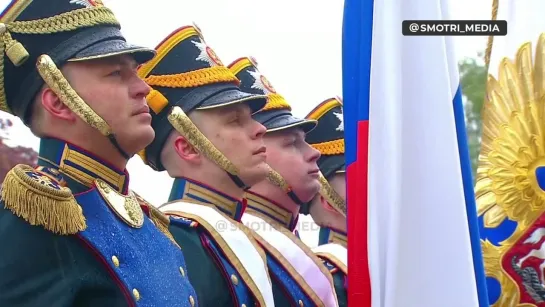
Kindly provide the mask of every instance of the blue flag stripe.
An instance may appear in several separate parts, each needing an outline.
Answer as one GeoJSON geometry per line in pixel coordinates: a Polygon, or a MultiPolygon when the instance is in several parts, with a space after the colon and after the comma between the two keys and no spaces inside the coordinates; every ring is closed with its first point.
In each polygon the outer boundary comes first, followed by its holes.
{"type": "Polygon", "coordinates": [[[345,127],[345,152],[347,165],[355,162],[357,150],[357,121],[369,120],[369,96],[373,22],[373,16],[374,0],[346,0],[345,2],[343,22],[342,55],[344,119],[345,127]]]}
{"type": "Polygon", "coordinates": [[[479,232],[475,195],[473,185],[472,171],[467,139],[464,110],[462,100],[462,93],[459,86],[453,101],[453,103],[455,121],[461,170],[468,222],[472,251],[474,269],[479,302],[479,306],[484,307],[489,307],[487,288],[479,232]]]}

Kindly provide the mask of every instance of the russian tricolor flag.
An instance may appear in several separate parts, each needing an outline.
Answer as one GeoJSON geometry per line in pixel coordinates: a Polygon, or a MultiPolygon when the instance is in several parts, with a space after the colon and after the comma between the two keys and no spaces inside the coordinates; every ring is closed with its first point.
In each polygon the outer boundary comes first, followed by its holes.
{"type": "Polygon", "coordinates": [[[483,307],[488,306],[478,229],[469,155],[467,145],[461,91],[459,85],[459,75],[451,37],[435,36],[402,36],[401,25],[403,20],[448,20],[448,0],[345,0],[343,35],[343,89],[348,197],[348,252],[350,271],[348,285],[350,307],[483,307]]]}

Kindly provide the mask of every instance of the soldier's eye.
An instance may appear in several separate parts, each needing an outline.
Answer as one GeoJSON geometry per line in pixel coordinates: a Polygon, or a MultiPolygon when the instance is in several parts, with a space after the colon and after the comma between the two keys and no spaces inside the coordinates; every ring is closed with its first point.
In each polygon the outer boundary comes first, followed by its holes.
{"type": "Polygon", "coordinates": [[[285,142],[285,146],[287,147],[294,146],[296,142],[296,141],[292,139],[293,140],[287,140],[289,141],[285,142]]]}

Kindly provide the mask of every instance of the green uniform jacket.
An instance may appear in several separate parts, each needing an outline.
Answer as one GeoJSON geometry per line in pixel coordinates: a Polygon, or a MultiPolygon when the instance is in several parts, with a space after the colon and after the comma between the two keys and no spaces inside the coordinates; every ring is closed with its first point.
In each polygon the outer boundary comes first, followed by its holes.
{"type": "MultiPolygon", "coordinates": [[[[37,168],[17,166],[8,173],[2,187],[3,197],[0,206],[0,287],[0,306],[52,306],[57,307],[80,306],[138,306],[143,305],[194,306],[198,304],[197,297],[187,278],[179,271],[186,270],[183,255],[168,233],[162,231],[153,225],[160,222],[148,211],[142,210],[144,223],[140,228],[131,228],[108,208],[97,190],[90,189],[88,183],[100,177],[110,190],[117,188],[128,190],[127,173],[121,174],[114,180],[115,171],[87,153],[79,152],[77,148],[58,140],[44,139],[40,147],[41,166],[37,168]],[[71,189],[67,191],[74,203],[52,196],[65,183],[71,189]],[[73,178],[60,174],[70,170],[56,167],[60,165],[75,165],[79,171],[73,178]],[[117,182],[119,186],[107,185],[104,178],[117,182]]],[[[142,211],[137,200],[132,208],[142,211]]]]}
{"type": "Polygon", "coordinates": [[[119,288],[109,275],[106,270],[88,250],[83,246],[81,240],[74,236],[66,236],[56,235],[40,226],[32,226],[22,219],[16,216],[9,209],[0,209],[0,240],[3,246],[0,255],[0,300],[0,306],[53,306],[57,307],[72,306],[127,306],[126,300],[119,288]]]}
{"type": "MultiPolygon", "coordinates": [[[[248,276],[242,268],[241,261],[221,240],[221,231],[227,231],[231,229],[223,229],[215,225],[206,225],[206,220],[202,217],[185,213],[183,208],[189,204],[179,204],[181,207],[171,207],[177,205],[166,203],[159,209],[172,218],[169,229],[177,243],[181,246],[187,265],[189,278],[199,298],[199,306],[255,306],[260,303],[264,305],[263,293],[254,286],[255,280],[248,276]],[[193,222],[187,224],[187,220],[193,222]]],[[[213,208],[223,214],[232,228],[234,224],[244,227],[237,222],[242,214],[244,205],[241,201],[219,192],[204,184],[185,178],[175,178],[168,202],[179,200],[184,202],[213,208]]],[[[265,255],[253,239],[249,237],[248,241],[256,244],[248,248],[255,248],[261,257],[253,261],[263,261],[262,286],[264,278],[268,279],[268,287],[271,298],[270,281],[265,262],[265,255]]]]}

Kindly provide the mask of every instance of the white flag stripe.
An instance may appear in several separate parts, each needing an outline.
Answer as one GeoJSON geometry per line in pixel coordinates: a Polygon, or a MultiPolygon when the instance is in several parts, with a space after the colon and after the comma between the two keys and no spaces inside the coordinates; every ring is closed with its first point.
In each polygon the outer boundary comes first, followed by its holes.
{"type": "Polygon", "coordinates": [[[401,33],[401,22],[408,19],[419,20],[437,20],[448,19],[447,0],[391,0],[374,2],[373,31],[369,112],[370,134],[369,145],[369,241],[373,302],[373,307],[478,307],[477,293],[463,188],[453,107],[453,100],[459,85],[459,76],[451,38],[437,36],[431,37],[404,37],[401,33]]]}

